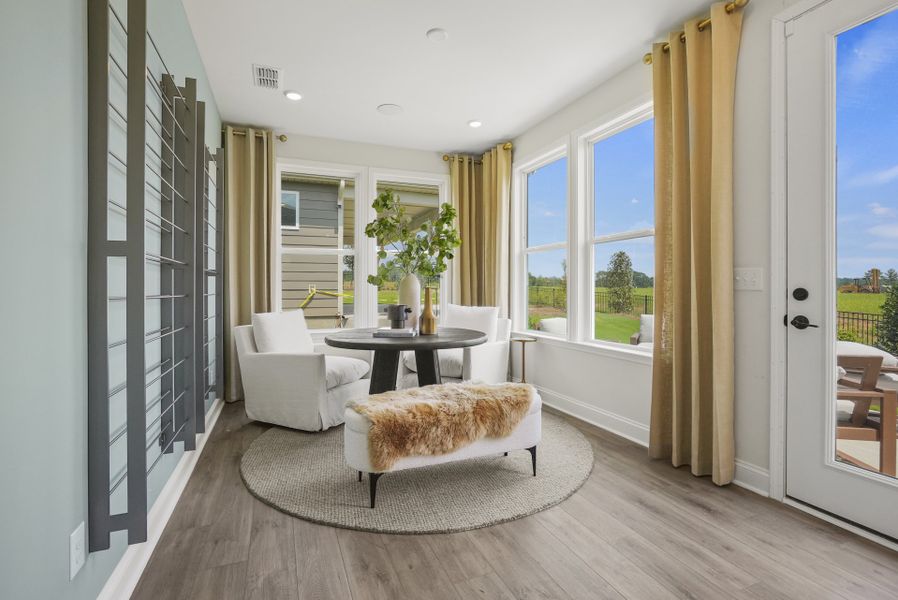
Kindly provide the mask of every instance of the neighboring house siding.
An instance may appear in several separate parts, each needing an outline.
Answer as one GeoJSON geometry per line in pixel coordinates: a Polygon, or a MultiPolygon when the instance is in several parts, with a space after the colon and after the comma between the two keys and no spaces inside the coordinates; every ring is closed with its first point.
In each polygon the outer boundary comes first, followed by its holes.
{"type": "MultiPolygon", "coordinates": [[[[339,249],[342,245],[340,238],[343,234],[338,203],[338,188],[334,185],[284,181],[281,188],[286,191],[298,191],[300,195],[299,208],[299,229],[282,229],[282,245],[286,248],[295,247],[339,249]]],[[[310,286],[329,291],[342,292],[341,257],[336,255],[282,253],[282,305],[284,309],[296,309],[309,293],[310,286]]],[[[337,315],[343,313],[343,299],[318,295],[305,309],[306,317],[311,321],[310,325],[318,327],[334,327],[337,315]]]]}

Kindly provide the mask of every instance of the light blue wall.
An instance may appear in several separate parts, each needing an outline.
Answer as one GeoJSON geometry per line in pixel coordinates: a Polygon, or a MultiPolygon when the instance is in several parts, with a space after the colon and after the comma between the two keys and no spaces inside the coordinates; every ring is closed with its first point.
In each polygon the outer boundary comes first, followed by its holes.
{"type": "MultiPolygon", "coordinates": [[[[86,462],[86,247],[87,243],[86,0],[0,0],[0,113],[3,130],[0,145],[0,474],[0,599],[94,599],[125,550],[124,534],[113,534],[113,549],[91,555],[74,581],[69,581],[68,535],[87,517],[86,462]]],[[[200,98],[207,102],[207,144],[214,149],[220,141],[220,120],[180,0],[150,0],[149,25],[176,78],[196,76],[200,98]]],[[[176,455],[156,468],[151,498],[156,494],[178,459],[176,455]]]]}

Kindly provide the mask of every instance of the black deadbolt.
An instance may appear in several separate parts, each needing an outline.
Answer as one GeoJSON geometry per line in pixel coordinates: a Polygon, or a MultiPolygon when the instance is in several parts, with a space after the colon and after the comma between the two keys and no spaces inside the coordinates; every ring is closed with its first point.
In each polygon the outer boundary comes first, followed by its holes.
{"type": "Polygon", "coordinates": [[[794,290],[792,295],[795,300],[800,301],[804,301],[809,297],[809,293],[807,289],[800,287],[794,290]]]}

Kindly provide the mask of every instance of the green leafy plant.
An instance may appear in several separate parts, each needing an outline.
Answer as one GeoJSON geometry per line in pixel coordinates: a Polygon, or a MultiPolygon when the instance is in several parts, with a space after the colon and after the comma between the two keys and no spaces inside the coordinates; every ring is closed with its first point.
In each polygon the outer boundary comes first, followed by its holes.
{"type": "Polygon", "coordinates": [[[377,275],[368,275],[367,282],[380,287],[394,273],[414,274],[427,279],[434,278],[445,272],[456,248],[460,246],[461,242],[455,223],[456,211],[448,202],[441,205],[437,219],[428,220],[415,229],[411,226],[411,218],[393,190],[387,189],[378,195],[372,205],[379,216],[365,227],[365,234],[377,241],[379,265],[377,275]]]}

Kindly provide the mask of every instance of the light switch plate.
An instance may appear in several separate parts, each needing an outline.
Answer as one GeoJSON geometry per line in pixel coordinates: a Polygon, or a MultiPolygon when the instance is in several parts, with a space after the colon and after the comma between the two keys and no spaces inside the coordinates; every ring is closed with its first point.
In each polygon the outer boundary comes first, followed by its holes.
{"type": "Polygon", "coordinates": [[[734,268],[734,289],[745,291],[761,291],[764,289],[763,282],[763,268],[734,268]]]}
{"type": "Polygon", "coordinates": [[[70,534],[70,580],[73,580],[85,563],[85,546],[86,542],[85,531],[85,525],[82,521],[75,530],[70,534]]]}

